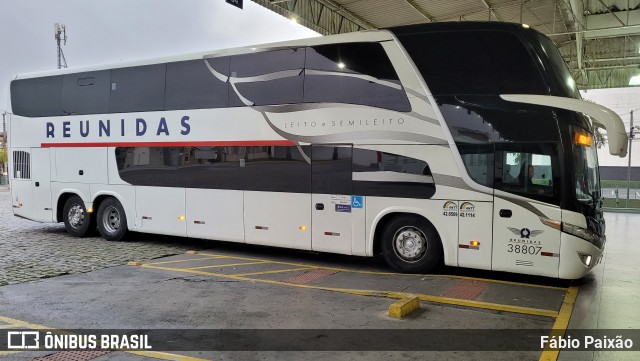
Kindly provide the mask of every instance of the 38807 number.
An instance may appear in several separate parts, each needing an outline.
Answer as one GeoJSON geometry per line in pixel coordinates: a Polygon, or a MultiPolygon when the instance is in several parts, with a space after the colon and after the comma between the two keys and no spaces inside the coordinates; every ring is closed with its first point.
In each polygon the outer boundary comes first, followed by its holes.
{"type": "Polygon", "coordinates": [[[525,245],[515,244],[508,244],[508,252],[511,253],[538,255],[540,252],[542,247],[538,246],[525,245]]]}

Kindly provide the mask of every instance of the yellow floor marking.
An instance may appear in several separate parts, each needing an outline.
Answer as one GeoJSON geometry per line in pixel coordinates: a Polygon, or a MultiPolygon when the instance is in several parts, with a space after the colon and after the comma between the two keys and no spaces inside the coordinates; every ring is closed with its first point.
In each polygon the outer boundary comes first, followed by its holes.
{"type": "MultiPolygon", "coordinates": [[[[166,360],[185,361],[208,361],[210,360],[197,358],[188,356],[163,352],[145,351],[136,351],[120,350],[116,352],[125,352],[138,355],[143,356],[166,360]]],[[[23,321],[2,316],[0,316],[0,322],[8,323],[18,327],[19,328],[26,328],[36,330],[49,330],[59,334],[71,334],[63,330],[59,330],[44,326],[23,321]]],[[[4,355],[9,353],[31,351],[48,351],[46,350],[24,350],[19,351],[0,351],[0,355],[4,355]]]]}
{"type": "Polygon", "coordinates": [[[192,267],[186,268],[189,269],[197,269],[218,268],[225,267],[242,266],[249,265],[262,264],[269,263],[266,261],[255,261],[257,262],[252,262],[238,263],[226,264],[212,265],[206,266],[192,267]]]}
{"type": "MultiPolygon", "coordinates": [[[[567,329],[580,287],[574,282],[573,282],[564,298],[563,304],[554,323],[550,337],[563,337],[567,329]]],[[[556,361],[559,354],[559,350],[555,350],[547,347],[543,351],[539,360],[542,361],[556,361]]]]}
{"type": "Polygon", "coordinates": [[[269,274],[282,273],[297,271],[308,270],[312,270],[317,268],[307,267],[303,267],[301,268],[295,268],[276,270],[257,272],[238,274],[232,274],[235,276],[241,277],[259,275],[269,274]]]}
{"type": "Polygon", "coordinates": [[[165,360],[184,361],[209,361],[206,359],[197,358],[183,355],[181,355],[161,352],[147,351],[126,351],[126,352],[137,355],[141,356],[148,357],[165,360]]]}
{"type": "Polygon", "coordinates": [[[37,330],[49,330],[50,328],[43,326],[23,321],[2,316],[0,316],[0,321],[6,323],[14,325],[17,328],[25,328],[37,330]]]}
{"type": "MultiPolygon", "coordinates": [[[[413,294],[390,291],[365,290],[327,287],[308,285],[295,284],[278,281],[246,277],[230,274],[215,273],[192,269],[186,269],[163,267],[145,264],[140,267],[172,271],[175,271],[233,279],[245,281],[266,283],[286,286],[329,291],[358,295],[383,297],[397,299],[401,299],[413,294]]],[[[542,316],[554,318],[558,315],[557,311],[505,305],[478,301],[470,301],[436,296],[417,294],[420,300],[444,304],[448,304],[467,307],[486,309],[508,312],[542,316]]]]}
{"type": "Polygon", "coordinates": [[[377,271],[370,271],[356,270],[332,267],[327,267],[319,265],[313,265],[289,262],[276,261],[245,257],[221,255],[222,254],[201,253],[197,254],[205,257],[226,258],[253,261],[263,261],[278,264],[300,267],[318,268],[353,273],[379,275],[395,275],[407,277],[433,277],[463,279],[482,281],[493,283],[524,286],[528,287],[554,289],[563,290],[567,290],[567,287],[550,286],[516,282],[510,281],[496,280],[463,276],[451,275],[425,274],[413,274],[377,271]]]}
{"type": "Polygon", "coordinates": [[[452,275],[430,274],[427,276],[433,277],[462,279],[467,280],[482,281],[492,283],[511,285],[531,287],[538,288],[550,289],[554,289],[566,291],[569,288],[557,286],[542,285],[525,283],[519,282],[499,280],[495,280],[482,278],[464,276],[452,275]]]}
{"type": "Polygon", "coordinates": [[[21,352],[25,352],[29,350],[21,350],[19,351],[0,351],[0,356],[8,355],[13,354],[19,353],[21,352]]]}
{"type": "MultiPolygon", "coordinates": [[[[184,262],[195,261],[201,261],[207,259],[205,258],[200,257],[197,257],[193,258],[185,259],[169,261],[158,262],[146,263],[149,264],[157,265],[160,264],[167,264],[184,262]]],[[[220,257],[206,257],[209,258],[222,258],[220,257]]]]}
{"type": "Polygon", "coordinates": [[[6,325],[0,325],[0,329],[4,329],[19,328],[14,325],[8,324],[6,325]]]}

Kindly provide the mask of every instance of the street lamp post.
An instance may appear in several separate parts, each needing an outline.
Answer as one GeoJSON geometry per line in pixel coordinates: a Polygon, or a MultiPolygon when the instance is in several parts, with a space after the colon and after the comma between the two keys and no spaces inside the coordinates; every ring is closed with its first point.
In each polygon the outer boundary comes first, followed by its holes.
{"type": "Polygon", "coordinates": [[[627,180],[627,193],[626,204],[627,209],[629,207],[630,191],[631,166],[632,151],[632,147],[634,135],[634,130],[640,130],[640,127],[633,125],[633,111],[631,111],[630,116],[630,123],[629,142],[628,151],[629,157],[628,161],[627,180]]]}

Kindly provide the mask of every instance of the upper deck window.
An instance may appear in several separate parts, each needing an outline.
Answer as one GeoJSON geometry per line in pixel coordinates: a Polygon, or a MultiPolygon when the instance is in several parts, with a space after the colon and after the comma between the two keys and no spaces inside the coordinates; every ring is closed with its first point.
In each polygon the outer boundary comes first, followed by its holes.
{"type": "Polygon", "coordinates": [[[13,113],[17,115],[31,117],[57,116],[62,115],[62,76],[50,76],[48,77],[34,78],[11,81],[11,100],[13,113]]]}
{"type": "Polygon", "coordinates": [[[398,38],[413,60],[433,95],[458,94],[471,94],[475,95],[519,93],[534,94],[546,94],[546,88],[544,80],[534,60],[521,41],[511,33],[499,31],[452,31],[448,32],[436,32],[402,35],[398,38]]]}
{"type": "Polygon", "coordinates": [[[380,43],[351,43],[349,44],[337,44],[323,45],[307,48],[305,66],[304,103],[344,103],[365,105],[399,111],[410,111],[411,107],[394,68],[380,43]]]}

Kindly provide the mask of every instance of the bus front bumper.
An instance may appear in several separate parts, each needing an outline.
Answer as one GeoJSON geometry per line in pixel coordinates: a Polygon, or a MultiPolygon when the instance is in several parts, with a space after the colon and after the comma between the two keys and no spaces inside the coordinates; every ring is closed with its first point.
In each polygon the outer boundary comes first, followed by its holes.
{"type": "Polygon", "coordinates": [[[567,233],[561,232],[560,260],[559,265],[559,278],[566,279],[579,279],[591,271],[601,260],[604,250],[604,245],[601,250],[591,243],[585,240],[567,233]]]}

